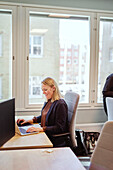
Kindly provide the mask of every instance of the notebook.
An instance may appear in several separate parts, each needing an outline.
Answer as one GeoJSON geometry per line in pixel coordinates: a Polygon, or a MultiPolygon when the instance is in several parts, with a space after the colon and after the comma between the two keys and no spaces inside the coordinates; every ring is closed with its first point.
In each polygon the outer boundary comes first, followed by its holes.
{"type": "Polygon", "coordinates": [[[39,127],[41,126],[37,123],[38,124],[33,124],[25,126],[23,126],[19,127],[15,121],[15,133],[16,133],[22,136],[27,135],[36,134],[40,132],[36,131],[38,132],[29,132],[29,133],[25,131],[29,128],[32,127],[39,127]]]}

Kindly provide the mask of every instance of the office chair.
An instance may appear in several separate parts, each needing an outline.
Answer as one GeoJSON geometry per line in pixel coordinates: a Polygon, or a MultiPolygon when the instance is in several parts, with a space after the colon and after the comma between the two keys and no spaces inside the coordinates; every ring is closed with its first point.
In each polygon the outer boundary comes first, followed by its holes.
{"type": "Polygon", "coordinates": [[[66,142],[66,146],[71,145],[70,147],[73,148],[77,146],[75,136],[75,125],[76,113],[79,100],[79,94],[78,94],[74,92],[70,92],[70,91],[66,93],[64,97],[64,99],[66,102],[68,106],[68,121],[69,127],[68,125],[69,129],[69,132],[61,134],[53,135],[54,138],[64,138],[65,142],[66,142]]]}
{"type": "Polygon", "coordinates": [[[91,163],[89,169],[90,170],[113,170],[113,121],[107,121],[104,125],[101,131],[100,135],[98,139],[97,144],[92,155],[91,159],[91,163]]]}
{"type": "Polygon", "coordinates": [[[108,120],[113,120],[113,98],[111,97],[106,97],[106,103],[108,116],[108,120]]]}

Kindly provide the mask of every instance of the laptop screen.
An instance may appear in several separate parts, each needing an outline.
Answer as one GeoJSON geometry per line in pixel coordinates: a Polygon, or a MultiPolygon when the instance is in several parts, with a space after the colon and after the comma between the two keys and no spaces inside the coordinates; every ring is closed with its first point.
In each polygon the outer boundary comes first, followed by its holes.
{"type": "Polygon", "coordinates": [[[10,99],[6,101],[0,103],[0,147],[5,143],[12,137],[15,135],[15,99],[10,99]]]}

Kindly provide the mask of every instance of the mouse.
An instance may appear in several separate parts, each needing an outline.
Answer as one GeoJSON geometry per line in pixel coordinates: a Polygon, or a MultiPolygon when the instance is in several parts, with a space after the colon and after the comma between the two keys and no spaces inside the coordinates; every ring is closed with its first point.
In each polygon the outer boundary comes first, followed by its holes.
{"type": "Polygon", "coordinates": [[[25,124],[20,124],[24,121],[20,121],[20,122],[16,124],[19,126],[26,126],[31,124],[28,122],[23,123],[25,124]]]}

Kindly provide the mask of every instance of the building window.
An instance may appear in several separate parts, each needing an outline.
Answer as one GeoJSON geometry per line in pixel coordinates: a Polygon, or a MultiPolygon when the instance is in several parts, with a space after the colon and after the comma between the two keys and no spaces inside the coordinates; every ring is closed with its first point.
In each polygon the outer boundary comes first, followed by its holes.
{"type": "Polygon", "coordinates": [[[40,98],[42,94],[41,86],[41,82],[40,79],[41,81],[40,77],[36,76],[32,76],[34,77],[29,77],[29,97],[33,99],[34,98],[40,98]]]}
{"type": "Polygon", "coordinates": [[[71,57],[71,51],[68,51],[67,54],[68,57],[71,57]]]}
{"type": "Polygon", "coordinates": [[[64,65],[64,58],[60,58],[60,64],[63,65],[64,65]]]}
{"type": "Polygon", "coordinates": [[[39,58],[43,56],[43,37],[42,36],[34,35],[30,35],[29,42],[29,53],[30,57],[34,57],[39,58]]]}
{"type": "Polygon", "coordinates": [[[78,59],[74,59],[74,63],[77,64],[78,64],[78,59]]]}
{"type": "Polygon", "coordinates": [[[67,60],[67,64],[71,64],[71,59],[69,57],[67,60]]]}
{"type": "Polygon", "coordinates": [[[60,56],[62,56],[63,58],[64,54],[64,51],[61,50],[60,52],[60,56]]]}

